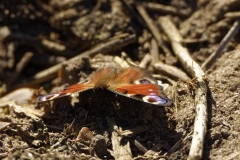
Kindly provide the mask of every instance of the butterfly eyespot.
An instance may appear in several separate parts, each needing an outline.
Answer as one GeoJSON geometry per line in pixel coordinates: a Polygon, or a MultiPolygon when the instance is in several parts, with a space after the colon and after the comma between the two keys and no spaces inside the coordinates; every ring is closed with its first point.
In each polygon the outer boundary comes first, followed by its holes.
{"type": "Polygon", "coordinates": [[[141,79],[139,82],[142,84],[150,84],[151,82],[149,80],[145,79],[141,79]]]}

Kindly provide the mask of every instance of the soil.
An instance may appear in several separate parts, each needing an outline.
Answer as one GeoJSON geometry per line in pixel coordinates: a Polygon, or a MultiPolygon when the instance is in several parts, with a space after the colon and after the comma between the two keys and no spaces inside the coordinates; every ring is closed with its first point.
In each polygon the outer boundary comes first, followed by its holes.
{"type": "MultiPolygon", "coordinates": [[[[157,80],[169,85],[164,93],[175,102],[170,106],[163,107],[149,104],[126,97],[109,91],[103,88],[89,90],[50,101],[39,103],[37,97],[60,91],[66,87],[85,80],[93,71],[108,66],[121,67],[125,62],[139,65],[148,53],[152,57],[151,50],[152,40],[155,38],[137,10],[138,5],[145,7],[153,22],[158,27],[158,16],[167,16],[172,20],[185,40],[184,45],[189,51],[193,59],[201,66],[216,48],[235,22],[236,18],[226,17],[227,13],[239,11],[239,4],[238,0],[226,1],[210,0],[190,1],[186,0],[156,1],[147,1],[127,0],[123,1],[93,0],[73,1],[69,0],[59,1],[54,0],[48,1],[43,0],[31,1],[27,0],[11,1],[3,0],[0,5],[0,97],[0,159],[114,159],[111,125],[109,121],[116,123],[120,131],[135,130],[141,130],[135,134],[122,138],[123,143],[130,144],[133,159],[187,159],[191,144],[195,117],[194,86],[194,76],[188,81],[183,81],[158,71],[150,61],[143,67],[154,74],[157,80]],[[110,40],[128,35],[136,35],[136,40],[130,43],[112,46],[73,62],[65,61],[73,57],[104,44],[110,40]],[[164,9],[154,10],[147,7],[150,2],[157,3],[177,9],[174,13],[164,9]],[[49,70],[44,78],[40,78],[40,72],[58,64],[62,62],[61,69],[51,75],[49,70]],[[182,144],[172,154],[164,155],[182,138],[182,144]],[[147,155],[146,151],[151,151],[156,155],[147,155]],[[140,143],[143,148],[139,147],[136,142],[140,143]],[[192,39],[192,44],[186,41],[192,39]],[[115,61],[120,58],[120,63],[115,61]]],[[[225,159],[240,159],[240,97],[240,54],[239,33],[237,33],[224,49],[221,55],[211,67],[205,73],[208,86],[207,101],[207,132],[205,138],[202,159],[210,159],[214,160],[225,159]]],[[[176,67],[187,73],[174,54],[165,53],[160,46],[157,60],[169,65],[176,67]]],[[[167,47],[173,53],[170,43],[162,30],[158,28],[167,47]]]]}

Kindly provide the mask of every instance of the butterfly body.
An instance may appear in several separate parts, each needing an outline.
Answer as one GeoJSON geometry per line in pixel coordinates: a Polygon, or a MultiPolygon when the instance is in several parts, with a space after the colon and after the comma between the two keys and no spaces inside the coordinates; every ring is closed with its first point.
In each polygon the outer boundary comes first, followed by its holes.
{"type": "Polygon", "coordinates": [[[56,98],[62,97],[76,92],[80,92],[91,89],[100,87],[102,88],[106,88],[111,91],[119,94],[125,96],[142,101],[156,105],[165,106],[169,105],[173,102],[164,94],[162,87],[158,85],[156,80],[145,70],[138,67],[130,67],[118,70],[112,67],[108,67],[103,69],[98,70],[92,73],[86,81],[77,83],[77,84],[70,86],[62,91],[58,93],[52,94],[45,96],[40,97],[39,100],[40,102],[45,101],[52,100],[56,98]]]}

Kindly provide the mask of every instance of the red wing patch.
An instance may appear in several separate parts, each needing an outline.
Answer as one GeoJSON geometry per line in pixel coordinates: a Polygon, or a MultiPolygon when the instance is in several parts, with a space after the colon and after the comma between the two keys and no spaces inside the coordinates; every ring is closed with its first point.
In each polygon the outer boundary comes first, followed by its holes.
{"type": "Polygon", "coordinates": [[[167,97],[161,89],[160,87],[154,84],[131,84],[127,85],[124,85],[118,86],[115,88],[111,88],[111,87],[108,89],[121,95],[122,95],[135,99],[156,105],[164,106],[167,105],[171,105],[172,101],[169,99],[167,97]]]}
{"type": "Polygon", "coordinates": [[[39,98],[39,102],[41,102],[51,100],[58,98],[59,98],[70,95],[73,93],[78,92],[80,92],[94,88],[92,85],[86,84],[81,84],[80,83],[70,86],[63,90],[57,93],[51,94],[44,96],[43,96],[39,98]]]}

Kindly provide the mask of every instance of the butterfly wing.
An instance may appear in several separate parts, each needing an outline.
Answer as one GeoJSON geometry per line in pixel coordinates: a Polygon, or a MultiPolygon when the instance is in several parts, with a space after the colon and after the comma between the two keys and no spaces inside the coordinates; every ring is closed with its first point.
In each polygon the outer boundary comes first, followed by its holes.
{"type": "Polygon", "coordinates": [[[109,90],[119,94],[125,96],[138,100],[148,103],[161,106],[168,106],[172,104],[172,100],[169,99],[164,93],[162,87],[155,84],[124,84],[114,87],[110,87],[108,88],[109,90]]]}
{"type": "Polygon", "coordinates": [[[62,97],[70,95],[77,92],[80,92],[94,88],[94,85],[91,83],[77,83],[77,84],[70,86],[63,90],[57,93],[51,94],[45,96],[41,96],[39,99],[39,102],[42,102],[51,100],[62,97]]]}
{"type": "Polygon", "coordinates": [[[138,67],[129,67],[121,70],[117,72],[114,68],[109,67],[104,69],[99,70],[93,73],[89,76],[89,80],[83,83],[79,83],[71,86],[57,93],[53,94],[46,95],[39,98],[39,102],[51,100],[65,96],[70,95],[76,92],[80,92],[91,89],[95,87],[100,87],[104,88],[105,87],[111,91],[132,98],[152,104],[156,105],[165,106],[169,105],[173,102],[164,94],[162,86],[158,86],[156,79],[151,78],[153,77],[146,71],[138,67]]]}
{"type": "Polygon", "coordinates": [[[81,92],[87,90],[92,89],[95,87],[105,87],[109,80],[110,81],[111,81],[111,77],[114,77],[116,70],[115,72],[115,68],[109,67],[106,68],[97,70],[96,72],[93,72],[85,82],[80,82],[74,85],[70,86],[63,90],[57,93],[47,95],[39,98],[39,102],[51,100],[69,95],[76,92],[81,92]]]}
{"type": "Polygon", "coordinates": [[[150,73],[149,73],[145,70],[138,67],[128,67],[130,68],[123,69],[119,71],[114,80],[109,83],[108,88],[110,90],[119,94],[132,98],[152,104],[157,105],[163,106],[167,106],[171,104],[172,102],[171,100],[167,98],[163,91],[163,87],[159,86],[156,80],[152,77],[150,73]]]}

